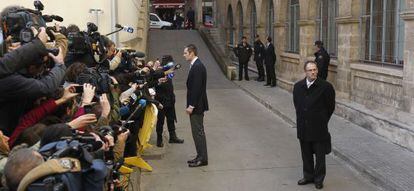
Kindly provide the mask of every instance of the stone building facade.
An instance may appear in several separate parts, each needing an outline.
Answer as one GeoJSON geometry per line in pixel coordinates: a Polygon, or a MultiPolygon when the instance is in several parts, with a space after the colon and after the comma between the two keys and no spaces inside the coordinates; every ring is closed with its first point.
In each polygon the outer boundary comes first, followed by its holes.
{"type": "Polygon", "coordinates": [[[216,27],[220,29],[227,44],[231,45],[237,43],[242,36],[247,36],[251,41],[255,34],[259,34],[263,41],[268,34],[273,37],[277,55],[276,72],[278,87],[291,91],[294,83],[304,77],[303,64],[306,60],[313,60],[315,49],[313,45],[316,40],[322,40],[331,56],[328,79],[335,87],[337,94],[337,114],[404,147],[414,151],[414,0],[216,0],[215,9],[216,27]]]}

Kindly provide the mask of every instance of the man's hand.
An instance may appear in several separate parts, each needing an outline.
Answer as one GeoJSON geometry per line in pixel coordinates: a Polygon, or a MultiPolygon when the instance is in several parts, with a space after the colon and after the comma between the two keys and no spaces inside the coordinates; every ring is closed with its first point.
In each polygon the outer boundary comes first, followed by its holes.
{"type": "Polygon", "coordinates": [[[36,35],[38,39],[40,39],[43,44],[46,45],[46,44],[48,40],[48,35],[47,35],[45,27],[40,27],[40,31],[36,30],[36,28],[32,27],[31,26],[31,30],[32,30],[35,37],[36,35]]]}
{"type": "Polygon", "coordinates": [[[81,116],[67,123],[72,129],[76,129],[81,128],[86,126],[97,122],[97,118],[96,118],[95,114],[86,114],[81,116]]]}
{"type": "Polygon", "coordinates": [[[63,65],[64,63],[64,59],[63,52],[61,47],[59,47],[59,54],[56,56],[55,56],[51,53],[49,53],[49,57],[51,57],[54,61],[56,65],[63,65]]]}
{"type": "Polygon", "coordinates": [[[100,98],[100,103],[102,107],[102,112],[101,116],[107,118],[108,118],[108,117],[110,113],[111,107],[106,94],[102,94],[102,96],[100,98]]]}
{"type": "Polygon", "coordinates": [[[130,133],[130,131],[128,130],[124,132],[119,134],[117,137],[117,140],[122,142],[126,142],[127,139],[130,133]]]}
{"type": "Polygon", "coordinates": [[[193,112],[194,107],[189,106],[188,108],[187,106],[186,113],[189,115],[191,115],[193,112]]]}
{"type": "Polygon", "coordinates": [[[90,84],[85,83],[84,86],[83,84],[84,90],[82,99],[82,103],[81,106],[83,107],[85,105],[89,105],[91,103],[93,98],[95,94],[95,90],[96,88],[90,84]]]}
{"type": "Polygon", "coordinates": [[[75,93],[75,88],[73,87],[78,86],[77,84],[73,84],[69,86],[64,89],[64,93],[62,97],[55,101],[57,102],[54,102],[58,105],[59,105],[68,101],[72,99],[78,95],[78,93],[75,93]]]}

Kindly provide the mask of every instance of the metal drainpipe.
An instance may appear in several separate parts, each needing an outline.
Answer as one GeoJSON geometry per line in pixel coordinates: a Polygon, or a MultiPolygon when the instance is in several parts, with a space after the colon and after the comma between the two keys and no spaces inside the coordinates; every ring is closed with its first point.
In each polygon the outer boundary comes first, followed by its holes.
{"type": "MultiPolygon", "coordinates": [[[[117,28],[114,26],[117,24],[118,18],[118,5],[117,7],[118,1],[116,0],[111,0],[111,31],[115,31],[117,28]]],[[[111,34],[111,39],[118,47],[119,45],[119,35],[120,34],[116,33],[112,35],[111,34]]]]}

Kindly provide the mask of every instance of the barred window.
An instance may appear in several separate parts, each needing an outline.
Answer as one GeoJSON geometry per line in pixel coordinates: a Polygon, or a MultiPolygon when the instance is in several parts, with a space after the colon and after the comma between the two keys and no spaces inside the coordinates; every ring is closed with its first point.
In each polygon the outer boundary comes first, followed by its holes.
{"type": "Polygon", "coordinates": [[[273,38],[274,33],[274,29],[273,25],[274,21],[274,11],[273,0],[268,0],[267,10],[266,15],[266,31],[267,35],[268,35],[273,38]]]}
{"type": "Polygon", "coordinates": [[[299,53],[299,32],[300,34],[298,22],[300,18],[299,5],[299,0],[289,0],[288,13],[288,20],[287,25],[288,29],[287,42],[287,51],[290,52],[299,53]]]}
{"type": "Polygon", "coordinates": [[[318,40],[322,40],[324,44],[326,49],[331,56],[332,57],[337,57],[338,43],[337,45],[338,39],[337,26],[336,22],[336,18],[338,15],[338,0],[320,0],[319,3],[318,15],[316,20],[317,26],[316,28],[318,32],[317,31],[318,37],[317,35],[318,40]]]}
{"type": "Polygon", "coordinates": [[[228,22],[229,30],[228,28],[229,32],[229,44],[233,45],[234,43],[234,31],[233,26],[234,28],[233,17],[233,13],[232,8],[229,4],[228,11],[228,22]]]}
{"type": "Polygon", "coordinates": [[[372,63],[389,64],[403,66],[404,33],[404,23],[400,16],[401,11],[404,8],[405,0],[365,0],[362,12],[361,23],[362,45],[362,60],[372,63]]]}
{"type": "Polygon", "coordinates": [[[238,17],[239,21],[237,22],[239,22],[238,24],[239,30],[238,28],[239,33],[238,31],[239,35],[239,39],[238,39],[240,42],[243,36],[243,11],[242,6],[240,0],[237,6],[238,15],[239,19],[238,17]]]}
{"type": "Polygon", "coordinates": [[[249,2],[250,14],[250,40],[251,44],[253,44],[255,40],[255,37],[257,33],[256,27],[257,23],[257,19],[256,6],[254,0],[250,0],[249,2]]]}

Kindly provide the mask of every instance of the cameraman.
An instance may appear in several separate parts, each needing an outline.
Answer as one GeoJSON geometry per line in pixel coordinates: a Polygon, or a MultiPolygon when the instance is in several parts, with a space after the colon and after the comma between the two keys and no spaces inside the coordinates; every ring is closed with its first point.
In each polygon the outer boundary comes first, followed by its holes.
{"type": "MultiPolygon", "coordinates": [[[[3,130],[6,135],[10,135],[10,134],[17,124],[19,118],[30,106],[33,101],[43,96],[53,93],[58,88],[62,81],[65,73],[66,68],[63,61],[63,52],[60,47],[59,55],[55,56],[49,52],[48,56],[53,59],[55,66],[51,69],[47,75],[41,76],[45,68],[45,62],[48,60],[46,48],[44,45],[47,41],[47,36],[45,28],[41,28],[37,38],[43,42],[39,47],[42,54],[36,55],[33,62],[29,64],[23,69],[15,73],[4,78],[0,79],[0,129],[3,130]]],[[[27,55],[23,51],[22,54],[27,55]]],[[[30,53],[30,50],[26,51],[30,53]]]]}
{"type": "Polygon", "coordinates": [[[105,65],[109,66],[109,70],[112,71],[116,70],[120,64],[122,60],[122,51],[116,49],[115,43],[107,37],[105,36],[103,36],[103,40],[106,51],[107,61],[106,59],[107,64],[105,65]]]}

